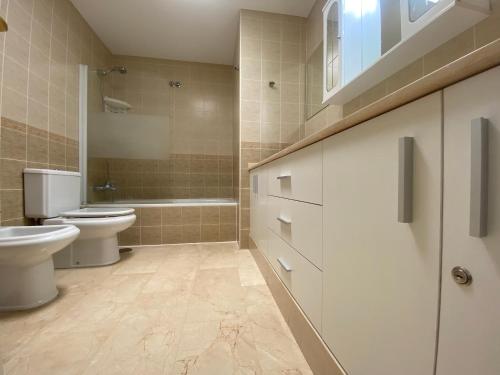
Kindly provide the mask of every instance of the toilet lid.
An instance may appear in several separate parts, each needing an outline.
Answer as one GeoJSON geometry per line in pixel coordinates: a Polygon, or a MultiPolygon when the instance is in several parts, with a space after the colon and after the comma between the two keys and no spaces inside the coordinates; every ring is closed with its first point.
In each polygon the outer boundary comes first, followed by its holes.
{"type": "Polygon", "coordinates": [[[89,207],[85,208],[63,212],[62,211],[61,216],[69,218],[87,218],[110,217],[122,216],[132,214],[136,211],[132,208],[123,208],[101,207],[89,207]]]}

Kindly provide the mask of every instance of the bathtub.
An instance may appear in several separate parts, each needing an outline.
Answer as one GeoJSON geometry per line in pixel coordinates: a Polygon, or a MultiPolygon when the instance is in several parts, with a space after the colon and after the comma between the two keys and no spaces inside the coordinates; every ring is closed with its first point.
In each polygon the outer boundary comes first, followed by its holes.
{"type": "Polygon", "coordinates": [[[158,207],[187,206],[227,206],[236,205],[236,201],[234,199],[214,198],[200,198],[198,199],[145,199],[117,200],[110,202],[98,202],[86,204],[85,207],[129,207],[133,208],[148,207],[158,207]]]}
{"type": "Polygon", "coordinates": [[[123,247],[185,243],[216,242],[237,241],[237,225],[236,221],[237,203],[234,199],[143,199],[139,200],[118,200],[111,202],[101,202],[83,205],[87,207],[126,207],[135,208],[137,219],[133,226],[118,235],[119,245],[123,247]]]}

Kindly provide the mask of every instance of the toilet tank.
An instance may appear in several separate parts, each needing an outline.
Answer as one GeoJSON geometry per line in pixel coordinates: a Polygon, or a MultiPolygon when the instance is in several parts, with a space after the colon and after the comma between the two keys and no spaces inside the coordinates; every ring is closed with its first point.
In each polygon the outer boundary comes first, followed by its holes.
{"type": "Polygon", "coordinates": [[[26,168],[24,171],[24,187],[25,209],[25,216],[31,218],[50,218],[59,216],[61,212],[80,208],[80,173],[74,172],[55,170],[26,168]]]}

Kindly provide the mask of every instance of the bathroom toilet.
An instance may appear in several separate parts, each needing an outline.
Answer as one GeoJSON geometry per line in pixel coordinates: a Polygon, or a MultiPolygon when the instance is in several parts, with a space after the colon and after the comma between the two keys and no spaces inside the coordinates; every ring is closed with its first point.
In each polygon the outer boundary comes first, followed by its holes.
{"type": "Polygon", "coordinates": [[[42,305],[54,299],[58,294],[54,278],[54,269],[52,255],[64,248],[77,238],[79,231],[75,226],[69,225],[49,226],[34,226],[0,227],[0,311],[7,311],[31,309],[42,305]]]}
{"type": "Polygon", "coordinates": [[[41,169],[24,169],[25,199],[25,213],[27,217],[41,219],[44,225],[74,225],[80,230],[80,234],[76,241],[52,256],[55,268],[70,268],[100,266],[109,265],[118,262],[120,258],[117,237],[118,233],[130,227],[136,219],[133,208],[80,208],[80,174],[75,172],[41,169]]]}

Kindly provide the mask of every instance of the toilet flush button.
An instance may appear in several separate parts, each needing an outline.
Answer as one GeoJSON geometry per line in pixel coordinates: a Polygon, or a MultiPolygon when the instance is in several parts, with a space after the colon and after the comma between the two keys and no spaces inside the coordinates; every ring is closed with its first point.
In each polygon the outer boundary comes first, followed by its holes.
{"type": "Polygon", "coordinates": [[[452,269],[451,273],[454,280],[457,284],[464,285],[469,285],[472,281],[472,276],[470,272],[466,269],[462,267],[458,266],[452,269]]]}

